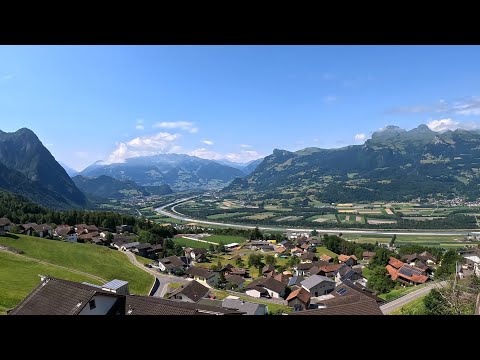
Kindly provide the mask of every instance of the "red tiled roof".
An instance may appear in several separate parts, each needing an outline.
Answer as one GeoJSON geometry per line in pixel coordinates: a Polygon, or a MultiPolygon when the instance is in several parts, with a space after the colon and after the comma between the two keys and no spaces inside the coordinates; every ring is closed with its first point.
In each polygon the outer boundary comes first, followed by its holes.
{"type": "Polygon", "coordinates": [[[320,259],[328,262],[329,261],[333,258],[325,254],[322,254],[320,257],[320,259]]]}
{"type": "Polygon", "coordinates": [[[307,305],[310,301],[310,293],[302,287],[290,293],[286,300],[287,302],[297,298],[302,302],[307,305]]]}
{"type": "Polygon", "coordinates": [[[343,264],[336,264],[332,265],[329,265],[320,267],[320,270],[324,271],[326,273],[337,271],[339,268],[343,266],[343,264]]]}
{"type": "Polygon", "coordinates": [[[390,276],[391,276],[392,280],[396,280],[398,276],[398,274],[397,269],[396,269],[390,265],[388,265],[387,264],[386,269],[390,276]]]}
{"type": "Polygon", "coordinates": [[[355,255],[349,255],[351,256],[342,254],[340,256],[339,254],[338,260],[341,262],[345,262],[349,260],[351,258],[355,260],[357,260],[357,259],[355,255]]]}
{"type": "Polygon", "coordinates": [[[396,269],[400,269],[404,264],[403,262],[393,257],[390,257],[389,262],[388,264],[395,268],[396,269]]]}

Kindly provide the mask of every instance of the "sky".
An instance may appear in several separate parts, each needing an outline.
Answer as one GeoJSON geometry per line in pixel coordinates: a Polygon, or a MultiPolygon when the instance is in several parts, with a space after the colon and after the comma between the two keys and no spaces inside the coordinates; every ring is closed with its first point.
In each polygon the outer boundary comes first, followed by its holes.
{"type": "Polygon", "coordinates": [[[437,132],[457,128],[480,129],[480,46],[192,46],[0,46],[0,130],[10,132],[26,127],[34,131],[56,159],[77,170],[81,170],[96,161],[123,162],[126,158],[164,153],[182,153],[210,159],[246,162],[271,154],[274,148],[294,151],[308,147],[334,148],[363,143],[374,132],[388,125],[396,125],[408,130],[424,123],[437,132]]]}

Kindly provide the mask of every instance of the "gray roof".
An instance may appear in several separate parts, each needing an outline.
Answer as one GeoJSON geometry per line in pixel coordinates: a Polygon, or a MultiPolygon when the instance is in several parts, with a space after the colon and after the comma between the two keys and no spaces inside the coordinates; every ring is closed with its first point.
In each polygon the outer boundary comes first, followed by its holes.
{"type": "Polygon", "coordinates": [[[0,218],[0,226],[7,226],[11,224],[11,221],[7,218],[0,218]]]}
{"type": "Polygon", "coordinates": [[[330,282],[335,282],[335,281],[325,276],[317,275],[312,275],[301,282],[302,286],[303,286],[308,289],[309,289],[325,281],[330,282]]]}
{"type": "Polygon", "coordinates": [[[109,282],[108,282],[101,287],[105,288],[115,290],[120,288],[129,283],[126,281],[115,279],[109,282]]]}
{"type": "Polygon", "coordinates": [[[232,309],[238,310],[242,312],[245,312],[246,315],[255,315],[255,312],[261,307],[266,307],[266,305],[262,304],[254,303],[237,299],[236,299],[227,298],[223,300],[222,305],[223,308],[232,309]]]}
{"type": "Polygon", "coordinates": [[[205,286],[198,282],[194,280],[176,290],[168,297],[172,299],[175,295],[180,294],[187,297],[193,301],[197,302],[208,294],[210,290],[205,286]]]}
{"type": "Polygon", "coordinates": [[[299,285],[300,285],[304,278],[303,276],[294,276],[289,279],[288,286],[299,285]]]}
{"type": "Polygon", "coordinates": [[[133,242],[129,243],[125,243],[120,247],[124,247],[128,249],[129,248],[133,248],[139,245],[141,243],[137,242],[133,242]]]}
{"type": "Polygon", "coordinates": [[[143,249],[147,249],[152,247],[153,246],[149,243],[142,243],[137,246],[136,247],[138,250],[143,249]]]}
{"type": "Polygon", "coordinates": [[[215,274],[216,273],[211,270],[199,267],[191,266],[186,271],[186,273],[193,276],[197,276],[202,277],[207,279],[215,275],[215,274]]]}

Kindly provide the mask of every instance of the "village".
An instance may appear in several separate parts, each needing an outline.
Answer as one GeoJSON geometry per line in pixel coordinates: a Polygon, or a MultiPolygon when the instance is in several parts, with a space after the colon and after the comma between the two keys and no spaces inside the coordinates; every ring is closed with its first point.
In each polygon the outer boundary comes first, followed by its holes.
{"type": "MultiPolygon", "coordinates": [[[[364,272],[369,263],[377,254],[373,251],[364,251],[361,256],[342,254],[334,254],[322,247],[322,238],[308,233],[296,232],[286,232],[284,239],[250,240],[205,248],[201,247],[183,246],[180,254],[160,257],[176,239],[188,239],[199,244],[207,242],[211,234],[198,232],[193,226],[177,225],[180,234],[156,244],[141,242],[131,226],[125,225],[118,226],[113,230],[85,224],[53,226],[46,224],[13,224],[6,218],[0,218],[0,236],[9,232],[50,239],[71,242],[91,243],[141,257],[144,270],[154,274],[159,282],[164,282],[161,296],[157,293],[145,298],[165,299],[184,310],[185,304],[196,311],[206,308],[221,312],[226,310],[248,315],[282,314],[297,315],[347,314],[370,315],[382,315],[381,305],[386,302],[370,289],[364,272]]],[[[400,259],[390,257],[385,268],[389,278],[402,287],[418,286],[433,281],[437,263],[436,257],[427,251],[404,255],[400,259]]],[[[473,274],[480,275],[480,255],[477,249],[461,253],[465,261],[458,266],[457,272],[461,278],[473,274]]],[[[114,284],[123,284],[119,296],[128,296],[128,283],[119,278],[114,284]]],[[[105,283],[102,289],[95,287],[95,292],[117,292],[105,283]]],[[[66,282],[59,279],[53,279],[50,284],[60,281],[65,286],[66,282]]],[[[82,284],[82,288],[95,286],[91,284],[82,284]]],[[[46,275],[43,281],[52,280],[46,275]]]]}

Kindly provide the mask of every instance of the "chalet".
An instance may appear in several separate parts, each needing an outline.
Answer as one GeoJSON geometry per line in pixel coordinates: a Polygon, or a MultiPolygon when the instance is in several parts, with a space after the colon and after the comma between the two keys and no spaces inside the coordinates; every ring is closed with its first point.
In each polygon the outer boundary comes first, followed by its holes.
{"type": "Polygon", "coordinates": [[[263,304],[254,303],[242,300],[238,297],[230,295],[224,299],[221,305],[224,308],[233,309],[245,313],[245,315],[267,315],[268,311],[267,305],[263,304]]]}
{"type": "Polygon", "coordinates": [[[323,255],[320,255],[320,260],[331,263],[334,260],[333,257],[330,256],[325,254],[321,254],[323,255]]]}
{"type": "Polygon", "coordinates": [[[193,248],[190,253],[190,256],[192,260],[197,262],[201,262],[205,261],[207,253],[208,253],[206,249],[202,248],[193,248]]]}
{"type": "Polygon", "coordinates": [[[307,278],[301,282],[302,287],[310,293],[312,297],[316,297],[327,294],[333,291],[335,287],[335,281],[325,276],[318,275],[314,275],[307,278]]]}
{"type": "Polygon", "coordinates": [[[88,242],[94,242],[94,238],[95,239],[99,238],[101,242],[102,239],[99,234],[98,232],[92,232],[90,233],[83,233],[79,235],[78,236],[78,242],[83,242],[81,243],[88,242]]]}
{"type": "Polygon", "coordinates": [[[300,287],[290,293],[286,300],[288,304],[288,306],[293,308],[293,311],[299,311],[308,309],[310,304],[310,300],[311,294],[306,290],[302,287],[300,287]]]}
{"type": "Polygon", "coordinates": [[[10,230],[12,224],[10,220],[9,219],[4,217],[5,218],[0,218],[0,235],[4,236],[6,233],[6,232],[10,230]]]}
{"type": "Polygon", "coordinates": [[[321,266],[320,269],[321,270],[320,275],[322,275],[330,278],[333,279],[337,276],[336,275],[340,268],[348,266],[344,264],[333,264],[331,265],[321,266]]]}
{"type": "Polygon", "coordinates": [[[258,279],[254,281],[246,286],[246,294],[250,296],[258,298],[262,296],[266,297],[277,298],[281,298],[285,295],[286,284],[283,283],[270,277],[268,278],[264,278],[258,279]]]}
{"type": "Polygon", "coordinates": [[[310,270],[312,267],[316,266],[312,263],[301,263],[293,266],[293,268],[295,272],[295,275],[300,276],[305,276],[309,269],[310,270]]]}
{"type": "Polygon", "coordinates": [[[210,292],[210,289],[199,282],[194,280],[185,285],[184,285],[177,289],[168,296],[168,299],[184,301],[184,302],[197,303],[203,298],[206,298],[210,292]]]}
{"type": "Polygon", "coordinates": [[[56,228],[54,232],[55,236],[59,237],[66,241],[71,242],[77,242],[77,235],[74,228],[70,226],[66,225],[68,226],[60,226],[56,228]]]}
{"type": "Polygon", "coordinates": [[[316,260],[315,254],[311,252],[307,252],[300,255],[301,264],[302,263],[311,263],[315,260],[316,260]]]}
{"type": "Polygon", "coordinates": [[[270,264],[271,265],[265,265],[262,270],[262,275],[266,277],[274,277],[276,274],[275,268],[274,266],[270,264]]]}
{"type": "Polygon", "coordinates": [[[121,252],[122,251],[133,251],[136,247],[140,245],[140,242],[136,241],[137,242],[125,243],[120,247],[121,252]]]}
{"type": "MultiPolygon", "coordinates": [[[[130,295],[118,292],[122,287],[118,289],[107,289],[101,286],[97,286],[48,277],[43,277],[39,285],[29,294],[13,309],[8,311],[8,315],[137,315],[243,315],[240,311],[195,303],[170,300],[148,296],[130,295]]],[[[112,287],[117,287],[114,283],[112,287]]]]}
{"type": "Polygon", "coordinates": [[[209,288],[217,287],[219,278],[219,272],[217,272],[203,268],[192,266],[185,271],[185,273],[198,282],[209,288]]]}
{"type": "Polygon", "coordinates": [[[122,246],[122,245],[130,243],[132,241],[126,240],[128,239],[114,238],[114,240],[112,242],[112,247],[113,247],[119,250],[122,246]]]}
{"type": "Polygon", "coordinates": [[[248,278],[249,276],[249,274],[248,269],[240,268],[239,268],[234,267],[230,269],[229,274],[234,275],[243,276],[241,277],[248,278]]]}
{"type": "Polygon", "coordinates": [[[352,266],[357,264],[357,259],[355,255],[344,255],[342,254],[338,256],[339,263],[343,263],[347,265],[348,266],[352,266]]]}
{"type": "Polygon", "coordinates": [[[389,262],[386,266],[387,271],[392,280],[397,280],[404,284],[420,284],[425,283],[428,279],[425,271],[417,267],[406,264],[399,260],[392,257],[390,257],[389,262]]]}
{"type": "Polygon", "coordinates": [[[77,234],[78,235],[96,232],[97,233],[99,233],[99,231],[98,227],[94,225],[78,224],[76,225],[75,226],[75,230],[77,234]]]}
{"type": "Polygon", "coordinates": [[[245,281],[245,280],[242,276],[236,275],[227,274],[226,273],[225,278],[228,284],[229,283],[234,284],[237,288],[238,289],[243,289],[245,281]]]}
{"type": "Polygon", "coordinates": [[[183,271],[188,266],[186,257],[168,256],[170,257],[163,258],[158,260],[158,265],[160,270],[169,273],[183,271]]]}
{"type": "Polygon", "coordinates": [[[41,224],[39,225],[35,223],[27,223],[29,224],[24,224],[20,225],[20,227],[23,231],[24,234],[31,236],[37,234],[37,236],[42,238],[53,235],[53,229],[50,225],[46,224],[41,224]]]}
{"type": "Polygon", "coordinates": [[[375,252],[365,251],[362,254],[362,260],[366,261],[370,261],[370,260],[375,254],[375,252]]]}

